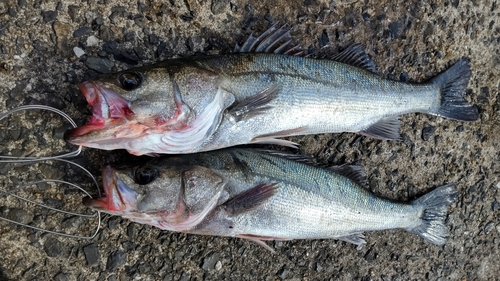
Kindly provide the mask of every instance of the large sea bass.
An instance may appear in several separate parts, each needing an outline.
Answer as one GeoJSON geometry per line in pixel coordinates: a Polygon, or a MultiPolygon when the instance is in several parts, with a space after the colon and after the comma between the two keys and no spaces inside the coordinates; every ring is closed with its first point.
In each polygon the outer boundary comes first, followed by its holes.
{"type": "Polygon", "coordinates": [[[444,223],[449,205],[456,200],[456,187],[452,184],[444,185],[409,203],[398,203],[377,197],[362,187],[363,176],[359,169],[349,166],[326,168],[314,166],[295,156],[286,155],[276,152],[265,152],[248,149],[227,149],[203,153],[157,158],[135,167],[112,168],[108,166],[103,171],[103,181],[105,197],[94,199],[85,199],[84,204],[92,208],[123,217],[139,223],[148,224],[167,230],[198,234],[237,237],[251,240],[271,250],[263,241],[268,240],[317,239],[331,238],[344,240],[359,245],[365,243],[362,233],[368,231],[398,228],[404,229],[438,245],[444,244],[448,235],[448,230],[444,223]]]}
{"type": "Polygon", "coordinates": [[[445,72],[426,83],[415,85],[383,79],[375,73],[374,63],[360,45],[353,45],[330,59],[319,59],[295,56],[298,48],[290,44],[290,32],[274,26],[257,38],[250,37],[243,46],[236,48],[238,53],[217,56],[171,59],[153,65],[131,69],[80,84],[80,88],[92,109],[93,115],[87,124],[67,132],[66,138],[70,143],[107,150],[124,149],[135,155],[150,154],[177,154],[213,150],[243,144],[255,143],[294,144],[278,138],[289,136],[325,133],[356,132],[382,139],[399,139],[399,115],[412,112],[421,112],[459,120],[472,121],[478,118],[478,109],[465,100],[465,89],[471,74],[468,58],[462,58],[445,72]]]}

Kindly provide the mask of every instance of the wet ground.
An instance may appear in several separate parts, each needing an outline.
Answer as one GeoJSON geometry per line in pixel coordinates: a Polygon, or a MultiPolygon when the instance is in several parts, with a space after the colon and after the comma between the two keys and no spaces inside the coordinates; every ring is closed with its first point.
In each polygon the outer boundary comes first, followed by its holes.
{"type": "MultiPolygon", "coordinates": [[[[497,1],[486,0],[470,1],[379,1],[376,5],[363,1],[249,1],[214,0],[210,1],[175,0],[165,1],[52,1],[0,0],[0,112],[25,104],[45,104],[61,109],[82,124],[90,113],[75,83],[102,72],[116,71],[173,57],[228,52],[253,31],[260,31],[277,22],[289,24],[298,43],[311,51],[329,44],[334,49],[356,43],[365,45],[383,77],[411,82],[424,81],[442,71],[463,56],[470,57],[473,73],[469,84],[468,98],[480,107],[480,119],[473,123],[459,122],[422,114],[407,114],[402,119],[402,142],[381,141],[346,133],[292,138],[300,144],[300,153],[311,155],[324,164],[359,163],[369,175],[370,189],[376,194],[397,200],[411,200],[435,187],[451,182],[457,183],[460,198],[452,206],[447,221],[451,234],[447,243],[440,248],[402,230],[392,230],[366,234],[366,246],[359,250],[347,243],[331,240],[274,242],[275,255],[254,244],[237,239],[198,236],[166,232],[115,217],[105,216],[97,237],[89,240],[51,235],[0,222],[0,280],[241,280],[490,280],[497,279],[500,260],[499,128],[500,47],[500,8],[497,1]]],[[[68,149],[60,139],[67,126],[54,115],[29,111],[0,122],[1,155],[46,155],[68,149]]],[[[10,195],[0,198],[0,215],[24,222],[88,235],[95,223],[73,217],[63,218],[18,201],[10,195]]],[[[64,164],[44,165],[0,166],[2,186],[8,190],[32,178],[61,178],[82,184],[88,182],[80,172],[64,164]]],[[[63,208],[84,211],[80,203],[81,193],[58,189],[49,184],[40,184],[19,193],[63,208]]],[[[76,160],[97,176],[102,165],[130,157],[125,152],[105,152],[86,149],[76,160]]],[[[86,188],[95,195],[96,187],[86,184],[86,188]]]]}

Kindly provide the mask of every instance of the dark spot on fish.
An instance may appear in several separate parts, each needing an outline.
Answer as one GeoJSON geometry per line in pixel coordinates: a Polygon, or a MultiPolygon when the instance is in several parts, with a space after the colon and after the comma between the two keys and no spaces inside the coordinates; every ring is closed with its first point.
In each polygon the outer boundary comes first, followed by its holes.
{"type": "Polygon", "coordinates": [[[230,229],[233,229],[233,226],[229,226],[230,229]]]}

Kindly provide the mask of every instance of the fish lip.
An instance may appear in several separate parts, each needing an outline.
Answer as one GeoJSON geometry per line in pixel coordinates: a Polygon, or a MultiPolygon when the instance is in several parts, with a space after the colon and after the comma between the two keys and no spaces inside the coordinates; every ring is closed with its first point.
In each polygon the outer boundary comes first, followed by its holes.
{"type": "Polygon", "coordinates": [[[99,198],[84,198],[82,203],[86,206],[97,210],[116,213],[125,212],[135,207],[137,199],[134,191],[127,187],[127,185],[117,177],[114,169],[107,165],[102,172],[102,176],[104,192],[104,196],[99,198]]]}
{"type": "Polygon", "coordinates": [[[106,121],[109,117],[109,105],[107,101],[104,97],[101,86],[97,83],[92,81],[86,81],[79,84],[78,86],[80,90],[86,99],[88,103],[92,110],[92,116],[88,122],[84,125],[71,129],[67,130],[64,134],[64,139],[68,142],[74,144],[79,144],[82,140],[80,138],[94,131],[104,128],[106,121]]]}
{"type": "Polygon", "coordinates": [[[64,135],[64,139],[68,142],[77,145],[85,144],[91,140],[84,137],[94,132],[102,130],[110,126],[111,122],[114,125],[118,124],[124,120],[129,118],[135,113],[129,108],[130,102],[117,93],[98,82],[90,80],[80,83],[78,86],[80,90],[86,99],[92,111],[92,115],[89,121],[85,124],[76,128],[67,130],[64,135]]]}

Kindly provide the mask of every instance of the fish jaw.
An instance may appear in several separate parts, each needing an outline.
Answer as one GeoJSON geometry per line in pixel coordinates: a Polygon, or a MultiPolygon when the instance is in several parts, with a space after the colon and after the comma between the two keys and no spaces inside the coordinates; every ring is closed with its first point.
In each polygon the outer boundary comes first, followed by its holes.
{"type": "Polygon", "coordinates": [[[119,126],[128,120],[133,119],[134,113],[130,108],[130,102],[112,90],[105,87],[98,82],[92,81],[86,81],[79,84],[79,89],[85,97],[92,111],[92,115],[88,123],[82,126],[66,131],[65,136],[66,141],[76,145],[84,145],[88,143],[93,139],[99,139],[105,137],[98,133],[119,126]]]}
{"type": "Polygon", "coordinates": [[[83,204],[88,207],[97,210],[113,214],[118,214],[120,215],[136,210],[137,202],[137,193],[131,189],[121,180],[117,177],[114,170],[109,166],[103,169],[102,175],[103,181],[103,186],[105,195],[103,197],[94,199],[84,198],[83,204]]]}

